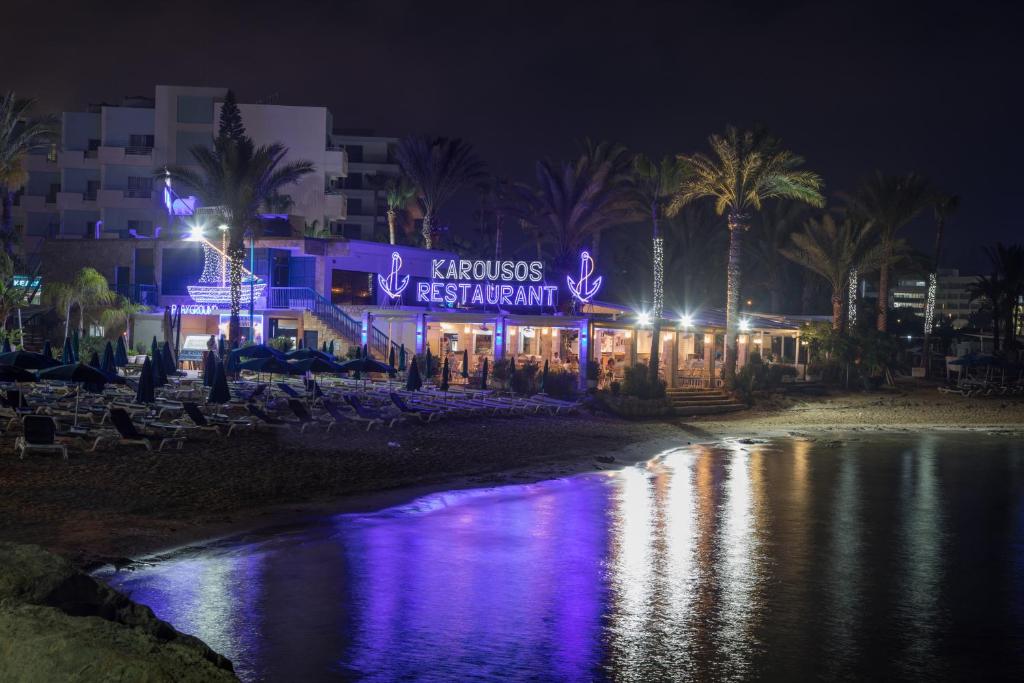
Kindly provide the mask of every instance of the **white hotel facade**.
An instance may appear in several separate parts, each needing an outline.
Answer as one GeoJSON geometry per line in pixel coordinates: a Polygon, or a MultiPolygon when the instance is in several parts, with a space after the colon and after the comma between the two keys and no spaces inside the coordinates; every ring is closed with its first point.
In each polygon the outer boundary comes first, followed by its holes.
{"type": "MultiPolygon", "coordinates": [[[[227,87],[160,86],[156,86],[153,97],[128,97],[119,105],[93,105],[85,112],[63,112],[59,143],[28,158],[29,179],[15,196],[14,223],[30,255],[43,238],[150,238],[169,228],[162,183],[153,177],[153,170],[168,164],[192,165],[191,147],[211,143],[227,87]]],[[[247,132],[259,144],[282,142],[289,150],[288,159],[312,160],[317,171],[287,192],[295,202],[291,219],[328,228],[331,233],[357,239],[372,239],[385,222],[378,192],[372,189],[371,175],[398,173],[392,152],[397,139],[335,133],[333,115],[327,108],[243,103],[239,105],[247,132]]]]}

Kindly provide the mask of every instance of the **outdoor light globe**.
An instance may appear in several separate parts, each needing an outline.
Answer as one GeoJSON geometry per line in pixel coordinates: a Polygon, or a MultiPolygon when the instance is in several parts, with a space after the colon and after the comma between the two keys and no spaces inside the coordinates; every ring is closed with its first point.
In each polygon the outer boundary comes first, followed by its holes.
{"type": "Polygon", "coordinates": [[[739,329],[742,331],[748,331],[750,328],[750,324],[749,320],[741,320],[739,324],[739,329]]]}
{"type": "Polygon", "coordinates": [[[689,328],[692,324],[692,316],[688,314],[683,314],[680,318],[681,325],[685,328],[689,328]]]}
{"type": "Polygon", "coordinates": [[[639,325],[644,326],[649,325],[651,321],[651,318],[649,313],[645,311],[638,313],[637,319],[639,325]]]}

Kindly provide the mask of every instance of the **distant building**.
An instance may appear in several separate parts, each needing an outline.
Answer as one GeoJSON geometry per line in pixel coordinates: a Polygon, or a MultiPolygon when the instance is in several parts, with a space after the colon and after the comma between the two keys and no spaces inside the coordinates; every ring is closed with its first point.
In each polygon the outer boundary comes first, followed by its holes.
{"type": "MultiPolygon", "coordinates": [[[[940,269],[938,273],[938,284],[936,294],[936,324],[948,324],[955,328],[960,328],[966,325],[971,315],[981,307],[981,301],[971,301],[970,286],[978,280],[976,275],[961,275],[958,269],[940,269]]],[[[907,310],[919,316],[924,316],[927,293],[927,278],[900,278],[890,290],[890,306],[898,310],[907,310]]],[[[865,278],[861,283],[861,298],[867,300],[877,300],[877,284],[865,278]]]]}
{"type": "Polygon", "coordinates": [[[330,134],[331,148],[344,150],[348,160],[348,174],[340,180],[340,186],[329,190],[343,193],[347,200],[347,215],[339,228],[332,230],[337,234],[354,239],[383,239],[387,231],[386,212],[383,192],[378,189],[386,178],[399,175],[399,168],[394,156],[399,138],[373,136],[371,131],[343,131],[330,134]]]}

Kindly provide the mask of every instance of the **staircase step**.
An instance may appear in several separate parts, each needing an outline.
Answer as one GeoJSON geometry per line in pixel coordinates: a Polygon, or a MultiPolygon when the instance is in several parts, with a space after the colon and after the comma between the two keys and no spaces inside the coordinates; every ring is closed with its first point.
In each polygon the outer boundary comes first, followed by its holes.
{"type": "Polygon", "coordinates": [[[745,405],[737,403],[735,404],[707,406],[696,406],[674,407],[677,414],[682,416],[716,414],[721,413],[735,412],[746,409],[745,405]]]}

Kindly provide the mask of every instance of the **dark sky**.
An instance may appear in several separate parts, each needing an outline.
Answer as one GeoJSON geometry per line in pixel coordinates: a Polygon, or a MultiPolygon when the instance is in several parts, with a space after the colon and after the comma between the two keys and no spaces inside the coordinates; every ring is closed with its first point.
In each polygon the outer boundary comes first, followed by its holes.
{"type": "MultiPolygon", "coordinates": [[[[948,259],[966,268],[981,268],[980,243],[1021,239],[1020,198],[1023,181],[1021,4],[857,2],[828,3],[785,1],[686,3],[444,2],[374,0],[321,2],[306,0],[198,3],[44,2],[17,2],[5,8],[0,54],[0,88],[38,96],[51,109],[67,109],[128,94],[152,95],[154,84],[224,85],[234,88],[243,102],[275,96],[279,104],[328,105],[338,127],[371,128],[384,135],[423,132],[463,137],[475,144],[496,173],[526,179],[536,158],[572,156],[581,137],[616,140],[636,150],[657,155],[695,150],[725,124],[766,124],[825,177],[829,193],[850,187],[875,167],[892,173],[920,170],[942,188],[962,195],[962,206],[949,239],[948,259]]],[[[923,221],[911,233],[926,247],[931,221],[923,221]]],[[[453,226],[468,221],[468,216],[450,215],[453,226]]]]}

